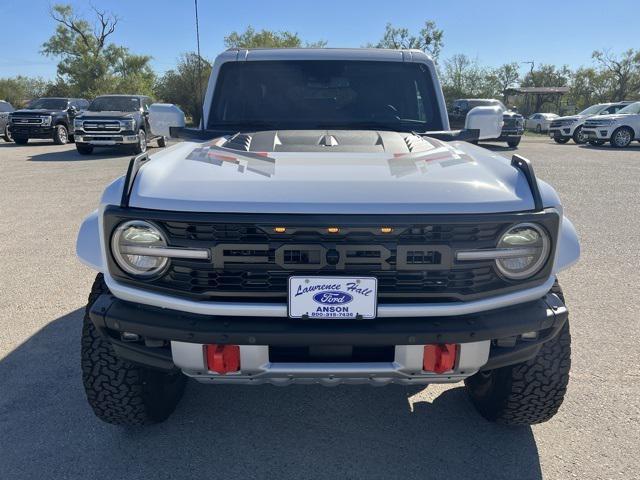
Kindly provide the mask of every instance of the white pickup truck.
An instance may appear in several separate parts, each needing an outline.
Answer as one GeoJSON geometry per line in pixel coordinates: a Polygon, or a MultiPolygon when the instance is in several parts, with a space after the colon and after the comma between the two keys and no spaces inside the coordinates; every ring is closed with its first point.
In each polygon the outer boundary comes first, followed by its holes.
{"type": "Polygon", "coordinates": [[[227,50],[216,59],[208,86],[201,129],[170,128],[169,133],[185,140],[149,157],[145,153],[132,159],[127,173],[106,187],[99,206],[82,224],[76,246],[80,260],[98,272],[87,305],[82,336],[82,373],[88,401],[98,418],[119,425],[142,425],[166,420],[179,402],[187,378],[210,384],[386,384],[421,385],[464,381],[474,405],[487,419],[508,424],[531,424],[549,420],[561,406],[569,379],[570,345],[568,314],[556,276],[579,259],[578,237],[553,188],[535,176],[531,163],[516,154],[511,160],[462,140],[476,141],[479,130],[450,131],[444,99],[433,60],[421,51],[362,49],[227,50]]]}

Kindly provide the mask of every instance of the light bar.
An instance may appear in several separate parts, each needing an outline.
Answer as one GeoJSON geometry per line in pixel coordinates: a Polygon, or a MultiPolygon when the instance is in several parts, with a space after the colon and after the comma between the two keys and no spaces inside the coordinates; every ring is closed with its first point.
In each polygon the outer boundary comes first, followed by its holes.
{"type": "Polygon", "coordinates": [[[539,249],[534,247],[524,247],[522,248],[506,248],[486,249],[480,250],[458,251],[456,254],[456,259],[460,261],[485,260],[490,260],[519,257],[531,255],[536,255],[539,249]]]}
{"type": "Polygon", "coordinates": [[[133,246],[125,246],[120,247],[121,254],[136,255],[156,257],[162,257],[188,259],[201,259],[205,260],[210,258],[210,251],[205,249],[175,248],[177,247],[155,247],[133,246]]]}

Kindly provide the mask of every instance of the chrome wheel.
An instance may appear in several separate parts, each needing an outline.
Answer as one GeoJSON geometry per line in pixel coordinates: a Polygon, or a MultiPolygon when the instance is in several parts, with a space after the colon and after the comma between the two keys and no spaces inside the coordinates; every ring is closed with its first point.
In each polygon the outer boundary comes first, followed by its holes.
{"type": "Polygon", "coordinates": [[[613,136],[613,140],[614,146],[621,148],[627,146],[631,143],[632,139],[631,132],[626,128],[621,128],[616,131],[613,136]]]}
{"type": "Polygon", "coordinates": [[[68,136],[66,128],[63,126],[58,126],[58,137],[60,141],[60,143],[65,144],[68,142],[68,136]]]}
{"type": "Polygon", "coordinates": [[[142,153],[146,152],[147,148],[146,136],[144,132],[145,131],[140,131],[139,134],[139,151],[142,153]]]}

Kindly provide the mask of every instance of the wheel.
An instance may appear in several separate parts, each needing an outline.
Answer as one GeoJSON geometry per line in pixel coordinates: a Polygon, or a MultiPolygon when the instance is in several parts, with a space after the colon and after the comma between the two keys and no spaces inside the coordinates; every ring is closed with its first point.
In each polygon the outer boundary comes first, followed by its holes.
{"type": "Polygon", "coordinates": [[[589,140],[588,143],[593,146],[600,146],[604,145],[605,141],[603,140],[589,140]]]}
{"type": "Polygon", "coordinates": [[[514,148],[518,146],[521,140],[521,137],[516,138],[518,139],[510,140],[506,143],[509,147],[514,148]]]}
{"type": "Polygon", "coordinates": [[[633,132],[630,128],[626,127],[620,127],[614,131],[611,137],[610,142],[613,147],[619,148],[623,148],[628,146],[632,141],[634,136],[633,132]]]}
{"type": "Polygon", "coordinates": [[[12,141],[12,137],[10,131],[9,132],[9,127],[7,124],[4,129],[3,138],[6,142],[10,142],[12,141]]]}
{"type": "Polygon", "coordinates": [[[559,144],[566,144],[569,140],[569,138],[558,137],[554,137],[554,141],[559,144]]]}
{"type": "Polygon", "coordinates": [[[166,147],[167,141],[166,142],[166,137],[162,136],[160,137],[159,137],[157,141],[158,145],[158,147],[162,148],[166,147]]]}
{"type": "Polygon", "coordinates": [[[13,139],[16,144],[24,145],[28,143],[29,139],[28,137],[15,137],[15,135],[13,139]]]}
{"type": "Polygon", "coordinates": [[[574,143],[579,144],[584,144],[587,142],[587,138],[585,136],[582,132],[582,126],[580,126],[575,129],[573,134],[572,136],[574,143]]]}
{"type": "Polygon", "coordinates": [[[55,128],[53,140],[56,145],[63,145],[68,143],[69,139],[68,131],[66,126],[62,124],[58,124],[55,128]]]}
{"type": "Polygon", "coordinates": [[[79,154],[84,155],[90,155],[93,151],[93,146],[83,143],[76,143],[76,148],[79,154]]]}
{"type": "Polygon", "coordinates": [[[109,292],[101,273],[94,282],[89,298],[83,322],[81,349],[81,362],[83,383],[88,401],[96,416],[107,423],[126,426],[138,426],[162,422],[174,411],[183,394],[187,378],[181,373],[167,373],[146,368],[132,364],[117,357],[110,343],[95,328],[87,313],[100,294],[109,292]]]}
{"type": "MultiPolygon", "coordinates": [[[[472,402],[481,415],[490,421],[510,425],[530,425],[547,421],[556,414],[564,399],[569,379],[571,345],[570,329],[568,320],[555,337],[544,344],[536,357],[525,362],[475,374],[465,380],[465,385],[472,402]]],[[[550,292],[557,294],[564,301],[562,291],[557,282],[550,292]]]]}
{"type": "Polygon", "coordinates": [[[140,129],[138,132],[138,143],[134,146],[133,150],[135,154],[140,154],[146,152],[147,148],[147,144],[146,135],[144,130],[140,129]]]}
{"type": "Polygon", "coordinates": [[[540,134],[542,131],[541,125],[539,124],[537,124],[535,129],[536,133],[540,134]]]}

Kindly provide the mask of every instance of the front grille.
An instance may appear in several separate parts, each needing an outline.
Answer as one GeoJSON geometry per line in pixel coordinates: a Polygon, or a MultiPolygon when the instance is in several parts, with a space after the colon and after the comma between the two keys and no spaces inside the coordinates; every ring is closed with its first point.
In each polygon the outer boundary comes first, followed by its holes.
{"type": "Polygon", "coordinates": [[[561,121],[552,121],[550,125],[550,128],[560,128],[563,124],[563,122],[561,121]]]}
{"type": "Polygon", "coordinates": [[[117,121],[83,121],[83,130],[90,133],[97,132],[120,132],[122,129],[120,123],[117,121]]]}
{"type": "Polygon", "coordinates": [[[379,303],[403,303],[471,300],[540,283],[549,278],[551,261],[537,276],[525,282],[507,281],[498,274],[492,261],[456,262],[454,251],[495,247],[501,234],[515,223],[531,221],[541,222],[554,238],[557,230],[557,215],[542,212],[538,213],[462,216],[341,216],[337,217],[292,215],[194,214],[130,209],[110,207],[105,214],[105,232],[112,232],[121,221],[133,218],[151,220],[166,232],[169,246],[210,249],[210,260],[172,259],[166,271],[158,278],[146,281],[133,279],[120,270],[110,257],[109,262],[110,273],[119,280],[145,288],[201,300],[286,302],[289,276],[372,276],[378,279],[379,303]],[[339,234],[327,233],[328,226],[339,226],[339,234]],[[286,226],[286,233],[276,233],[275,226],[286,226]],[[392,227],[392,233],[382,234],[381,226],[392,227]]]}
{"type": "Polygon", "coordinates": [[[609,125],[599,120],[589,120],[585,121],[583,129],[584,128],[593,128],[605,126],[609,126],[609,125]]]}
{"type": "Polygon", "coordinates": [[[12,117],[11,122],[12,120],[12,124],[19,125],[41,125],[43,122],[42,118],[38,117],[12,117]]]}

